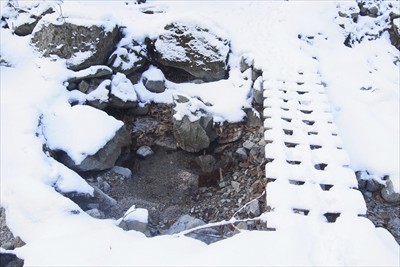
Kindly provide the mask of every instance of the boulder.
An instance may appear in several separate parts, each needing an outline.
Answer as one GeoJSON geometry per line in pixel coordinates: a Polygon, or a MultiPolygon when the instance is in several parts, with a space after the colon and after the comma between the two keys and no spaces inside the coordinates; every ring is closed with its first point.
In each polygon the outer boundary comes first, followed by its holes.
{"type": "Polygon", "coordinates": [[[209,82],[219,80],[225,78],[227,69],[227,59],[230,48],[228,40],[219,37],[210,30],[191,23],[184,24],[175,22],[165,26],[164,31],[154,43],[156,59],[158,63],[164,66],[171,67],[183,70],[196,78],[209,82]]]}
{"type": "Polygon", "coordinates": [[[137,106],[137,95],[133,85],[129,79],[122,73],[118,73],[113,76],[111,84],[110,97],[110,101],[109,106],[117,108],[133,108],[137,106]]]}
{"type": "Polygon", "coordinates": [[[119,224],[117,225],[126,231],[133,230],[145,233],[147,229],[149,217],[149,214],[147,209],[140,208],[136,208],[134,204],[133,206],[128,209],[120,220],[119,224]]]}
{"type": "Polygon", "coordinates": [[[0,249],[0,266],[9,267],[23,267],[24,265],[24,260],[20,259],[14,254],[12,252],[2,251],[0,249]]]}
{"type": "Polygon", "coordinates": [[[215,133],[213,127],[213,118],[210,116],[206,116],[192,122],[186,114],[181,120],[173,119],[173,133],[178,146],[184,150],[188,152],[198,152],[203,149],[207,148],[210,144],[215,138],[215,133]]]}
{"type": "MultiPolygon", "coordinates": [[[[205,225],[206,223],[199,219],[193,217],[189,215],[183,215],[164,233],[170,235],[179,233],[183,231],[191,229],[196,227],[205,225]]],[[[206,228],[204,229],[198,230],[191,233],[187,234],[187,236],[201,241],[208,244],[218,241],[221,239],[218,231],[212,228],[206,228]]]]}
{"type": "Polygon", "coordinates": [[[384,187],[381,191],[382,198],[386,201],[390,203],[395,203],[400,202],[400,193],[396,192],[392,181],[389,179],[388,181],[387,179],[386,187],[384,187]]]}
{"type": "Polygon", "coordinates": [[[120,46],[113,52],[108,60],[107,65],[111,67],[114,72],[119,72],[124,74],[128,76],[129,75],[145,66],[147,60],[145,51],[143,47],[133,40],[125,40],[128,38],[123,38],[120,43],[127,43],[120,46]]]}
{"type": "Polygon", "coordinates": [[[400,49],[400,18],[394,18],[392,22],[392,27],[393,28],[389,29],[390,37],[391,42],[393,46],[395,46],[399,51],[400,49]]]}
{"type": "Polygon", "coordinates": [[[112,70],[108,67],[103,65],[97,65],[95,66],[91,66],[85,69],[79,71],[73,72],[70,74],[70,78],[66,81],[70,84],[73,83],[79,84],[80,82],[86,80],[84,81],[90,80],[96,78],[101,78],[106,79],[111,78],[112,74],[113,74],[112,70]]]}
{"type": "Polygon", "coordinates": [[[89,67],[93,65],[102,65],[106,63],[114,49],[114,44],[118,42],[119,34],[119,30],[118,26],[109,22],[89,22],[93,25],[79,25],[69,21],[68,19],[61,22],[54,18],[50,20],[42,19],[35,28],[31,42],[36,49],[41,52],[44,57],[48,57],[57,56],[67,60],[68,69],[77,70],[81,70],[89,67]]]}
{"type": "Polygon", "coordinates": [[[144,85],[146,89],[152,92],[156,93],[160,93],[164,92],[166,88],[165,83],[165,79],[164,75],[161,70],[152,66],[147,70],[147,71],[143,73],[142,78],[143,85],[144,85]]]}
{"type": "Polygon", "coordinates": [[[54,13],[54,9],[50,7],[45,10],[41,12],[38,15],[37,10],[29,10],[29,12],[24,12],[20,13],[17,19],[14,24],[14,31],[16,35],[21,36],[26,36],[32,33],[35,27],[38,23],[45,15],[49,14],[54,13]]]}
{"type": "Polygon", "coordinates": [[[63,163],[68,167],[74,170],[79,172],[92,171],[99,171],[109,169],[113,167],[122,150],[122,147],[128,146],[131,142],[130,134],[125,127],[121,127],[115,134],[113,138],[106,143],[106,145],[93,155],[88,156],[79,164],[77,164],[69,157],[67,153],[61,153],[59,160],[63,163]]]}

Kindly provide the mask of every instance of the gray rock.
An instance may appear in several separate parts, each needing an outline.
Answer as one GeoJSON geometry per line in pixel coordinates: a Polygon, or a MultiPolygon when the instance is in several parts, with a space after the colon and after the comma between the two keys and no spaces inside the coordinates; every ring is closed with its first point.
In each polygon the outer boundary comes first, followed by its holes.
{"type": "Polygon", "coordinates": [[[89,209],[91,210],[87,210],[86,213],[92,217],[94,218],[101,219],[105,218],[105,216],[103,212],[97,209],[89,209]]]}
{"type": "Polygon", "coordinates": [[[84,93],[86,93],[89,89],[90,85],[87,81],[83,80],[78,84],[78,90],[84,93]]]}
{"type": "Polygon", "coordinates": [[[130,133],[126,129],[124,126],[117,131],[112,139],[106,143],[106,145],[93,155],[86,157],[80,164],[76,164],[68,155],[67,153],[61,153],[59,160],[63,163],[68,167],[74,170],[79,172],[90,171],[97,171],[109,169],[113,167],[116,161],[120,154],[123,147],[130,145],[131,141],[130,133]]]}
{"type": "Polygon", "coordinates": [[[252,59],[251,61],[250,59],[243,56],[241,59],[240,64],[240,70],[242,73],[249,69],[250,68],[251,68],[254,63],[252,59]]]}
{"type": "Polygon", "coordinates": [[[247,140],[243,143],[243,147],[248,150],[251,150],[254,146],[255,144],[251,141],[247,140]]]}
{"type": "Polygon", "coordinates": [[[15,25],[14,31],[16,35],[21,36],[26,36],[32,33],[34,29],[37,24],[45,15],[49,14],[54,13],[53,7],[52,9],[51,7],[49,8],[39,15],[30,14],[28,13],[23,13],[19,15],[25,15],[25,17],[29,16],[29,19],[24,19],[25,22],[21,24],[17,25],[13,24],[15,25]]]}
{"type": "Polygon", "coordinates": [[[213,119],[211,116],[201,117],[199,120],[192,122],[189,120],[188,116],[185,115],[182,120],[173,119],[173,130],[174,136],[178,146],[184,150],[188,152],[198,152],[203,149],[207,148],[210,144],[215,138],[215,132],[213,126],[213,119]]]}
{"type": "Polygon", "coordinates": [[[248,214],[256,217],[260,215],[261,214],[259,202],[258,200],[255,200],[253,201],[248,205],[246,209],[248,214]]]}
{"type": "Polygon", "coordinates": [[[382,185],[380,183],[373,179],[370,179],[366,181],[366,187],[365,187],[368,191],[373,192],[374,192],[382,188],[382,185]]]}
{"type": "Polygon", "coordinates": [[[132,109],[132,113],[135,115],[144,116],[142,115],[147,115],[150,109],[148,104],[143,105],[145,106],[139,105],[138,105],[132,109]]]}
{"type": "Polygon", "coordinates": [[[129,179],[132,178],[132,173],[130,169],[124,167],[118,166],[114,166],[111,170],[116,173],[124,177],[129,179]]]}
{"type": "Polygon", "coordinates": [[[156,93],[160,93],[164,92],[166,88],[164,80],[151,80],[145,77],[143,79],[143,83],[146,89],[152,92],[156,93]]]}
{"type": "Polygon", "coordinates": [[[240,183],[236,181],[231,181],[231,185],[236,192],[238,193],[240,190],[240,183]]]}
{"type": "Polygon", "coordinates": [[[78,83],[81,81],[86,80],[86,81],[90,80],[89,84],[91,88],[96,88],[104,79],[109,78],[110,78],[112,74],[112,70],[108,67],[103,65],[98,65],[96,66],[91,66],[85,69],[78,71],[72,73],[70,78],[66,81],[69,83],[78,83]],[[100,80],[92,80],[96,78],[103,78],[100,80]]]}
{"type": "Polygon", "coordinates": [[[110,99],[109,106],[116,108],[120,108],[124,109],[135,108],[137,107],[137,101],[124,101],[112,94],[110,94],[110,99]]]}
{"type": "Polygon", "coordinates": [[[213,171],[216,163],[216,160],[214,156],[210,155],[202,155],[197,157],[196,157],[195,161],[200,167],[203,172],[209,173],[213,171]]]}
{"type": "Polygon", "coordinates": [[[155,141],[155,143],[156,145],[166,149],[169,150],[176,150],[177,148],[177,146],[174,139],[172,138],[163,138],[155,141]]]}
{"type": "Polygon", "coordinates": [[[99,206],[102,210],[106,210],[113,206],[117,205],[117,201],[105,193],[96,186],[92,184],[91,185],[94,190],[94,196],[99,206]]]}
{"type": "Polygon", "coordinates": [[[89,67],[93,65],[101,65],[106,63],[114,49],[114,45],[119,37],[119,28],[115,25],[110,32],[103,26],[92,25],[92,26],[77,25],[66,21],[60,24],[54,24],[42,19],[35,29],[31,41],[35,48],[39,51],[46,57],[57,56],[67,60],[68,67],[73,70],[81,70],[89,67]],[[77,61],[75,57],[79,56],[82,60],[77,61]]]}
{"type": "Polygon", "coordinates": [[[400,193],[395,192],[394,190],[394,186],[391,180],[387,180],[386,185],[381,191],[381,194],[383,198],[386,201],[391,203],[400,202],[400,193]]]}
{"type": "Polygon", "coordinates": [[[138,231],[144,233],[147,231],[148,224],[143,222],[132,220],[134,221],[128,221],[122,220],[118,227],[120,227],[126,231],[133,230],[138,231]]]}
{"type": "Polygon", "coordinates": [[[172,23],[167,25],[163,34],[159,36],[155,43],[156,59],[161,65],[181,69],[189,73],[196,78],[201,79],[208,82],[222,79],[226,76],[227,66],[226,64],[229,51],[229,42],[226,40],[217,36],[208,29],[203,28],[197,25],[193,24],[172,23]]]}
{"type": "Polygon", "coordinates": [[[24,260],[23,260],[19,258],[14,254],[5,252],[0,252],[0,266],[5,267],[23,267],[24,265],[24,260]]]}
{"type": "MultiPolygon", "coordinates": [[[[199,219],[193,217],[189,215],[183,215],[164,233],[170,235],[174,234],[200,226],[207,224],[199,219]]],[[[207,244],[209,244],[220,240],[218,231],[212,228],[205,228],[188,234],[187,236],[201,241],[207,244]]]]}
{"type": "Polygon", "coordinates": [[[235,152],[235,154],[239,156],[242,160],[246,160],[248,157],[247,152],[245,148],[241,147],[242,148],[238,148],[235,152]]]}
{"type": "Polygon", "coordinates": [[[150,157],[154,154],[154,151],[148,146],[142,146],[136,151],[136,155],[140,157],[141,158],[146,159],[150,157]]]}
{"type": "Polygon", "coordinates": [[[147,60],[145,54],[144,48],[140,45],[134,40],[133,40],[128,44],[118,48],[113,52],[108,60],[107,65],[111,67],[116,74],[117,72],[122,73],[128,76],[134,72],[140,70],[145,65],[147,60]]]}

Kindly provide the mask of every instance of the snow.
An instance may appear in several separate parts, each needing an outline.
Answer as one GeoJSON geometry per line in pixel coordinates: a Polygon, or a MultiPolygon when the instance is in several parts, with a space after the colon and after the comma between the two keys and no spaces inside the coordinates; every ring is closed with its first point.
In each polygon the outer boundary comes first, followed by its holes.
{"type": "Polygon", "coordinates": [[[43,132],[46,142],[50,149],[55,150],[61,150],[67,153],[76,164],[80,164],[87,156],[93,155],[109,141],[113,138],[116,132],[122,127],[123,123],[108,115],[104,112],[89,106],[83,105],[77,105],[71,107],[59,110],[50,115],[44,117],[42,122],[43,124],[43,132]]]}
{"type": "MultiPolygon", "coordinates": [[[[11,34],[10,30],[1,28],[1,59],[7,61],[12,67],[0,66],[1,104],[1,204],[6,210],[7,224],[15,236],[19,236],[28,244],[14,251],[29,266],[119,266],[172,265],[176,266],[201,265],[223,265],[248,266],[252,265],[351,266],[399,266],[399,246],[391,235],[382,228],[375,228],[369,220],[359,217],[341,216],[334,224],[321,223],[318,218],[298,216],[291,222],[286,218],[269,213],[261,215],[272,225],[278,225],[276,231],[244,231],[233,237],[210,245],[182,236],[161,236],[149,238],[135,231],[126,232],[116,226],[116,220],[99,220],[90,217],[73,202],[58,192],[78,192],[91,194],[93,190],[79,175],[54,160],[42,150],[45,142],[52,148],[65,150],[77,162],[92,154],[109,140],[123,124],[103,112],[87,106],[70,106],[71,99],[84,100],[82,94],[67,91],[63,84],[71,75],[61,60],[53,61],[37,58],[29,44],[29,37],[19,37],[11,34]]],[[[244,117],[242,107],[249,107],[250,80],[236,68],[243,53],[252,58],[256,67],[264,71],[265,84],[271,87],[276,80],[298,82],[292,74],[301,71],[319,71],[327,85],[326,89],[334,112],[334,120],[349,156],[352,170],[369,170],[377,180],[387,174],[399,190],[399,66],[392,63],[399,52],[392,47],[386,34],[376,41],[365,41],[350,48],[343,45],[345,37],[335,18],[337,14],[336,3],[329,1],[216,1],[211,4],[201,1],[149,1],[141,6],[124,1],[63,1],[62,8],[63,15],[86,25],[97,21],[102,25],[126,25],[130,35],[140,42],[159,35],[170,21],[199,21],[216,34],[228,38],[231,43],[230,65],[232,66],[229,79],[205,84],[175,84],[167,81],[167,91],[158,94],[147,91],[141,81],[133,86],[140,103],[157,102],[172,103],[174,95],[182,94],[190,98],[189,105],[177,111],[178,116],[203,110],[213,116],[216,122],[238,122],[244,117]],[[305,36],[315,35],[312,46],[297,38],[300,33],[305,36]],[[142,13],[143,8],[162,12],[151,15],[142,13]],[[312,56],[318,58],[318,65],[308,59],[312,56]]],[[[121,78],[122,91],[131,90],[121,75],[101,85],[90,97],[103,100],[114,80],[121,78]]],[[[1,16],[6,16],[11,23],[16,16],[1,0],[1,16]]],[[[349,209],[357,209],[360,205],[349,195],[340,200],[349,204],[349,209]]],[[[21,7],[38,1],[17,1],[21,7]]],[[[290,194],[282,189],[281,195],[290,198],[290,194]]],[[[300,199],[305,206],[313,200],[300,199]]],[[[347,160],[338,156],[333,159],[341,162],[347,160]]],[[[144,220],[144,211],[137,216],[144,220]]]]}
{"type": "Polygon", "coordinates": [[[127,79],[125,75],[121,73],[116,73],[118,74],[113,75],[111,85],[111,94],[112,94],[118,98],[125,102],[130,101],[135,101],[137,100],[137,96],[133,86],[129,79],[127,79]]]}
{"type": "Polygon", "coordinates": [[[165,77],[161,70],[154,66],[150,66],[148,70],[147,70],[142,74],[142,78],[152,81],[164,81],[165,79],[165,77]]]}
{"type": "Polygon", "coordinates": [[[123,217],[123,220],[126,221],[136,221],[148,224],[148,220],[149,214],[147,209],[140,208],[136,208],[136,206],[134,205],[126,211],[123,217]]]}

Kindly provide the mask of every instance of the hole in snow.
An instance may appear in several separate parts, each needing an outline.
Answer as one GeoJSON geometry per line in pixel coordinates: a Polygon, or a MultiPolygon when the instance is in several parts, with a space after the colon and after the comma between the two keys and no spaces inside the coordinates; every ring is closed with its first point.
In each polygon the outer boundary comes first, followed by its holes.
{"type": "Polygon", "coordinates": [[[322,146],[318,145],[310,145],[310,149],[313,150],[322,148],[322,146]]]}
{"type": "Polygon", "coordinates": [[[314,111],[310,110],[312,111],[305,110],[301,110],[299,111],[305,114],[310,114],[314,111]]]}
{"type": "Polygon", "coordinates": [[[304,124],[305,122],[306,125],[310,125],[311,126],[315,124],[315,121],[307,120],[302,120],[304,124]]]}
{"type": "Polygon", "coordinates": [[[303,215],[307,216],[309,214],[309,210],[303,209],[301,209],[293,208],[293,212],[297,214],[303,215]]]}
{"type": "Polygon", "coordinates": [[[293,119],[288,118],[284,118],[282,117],[281,119],[290,123],[292,120],[293,119]]]}
{"type": "Polygon", "coordinates": [[[308,92],[303,91],[296,91],[299,95],[302,95],[308,92]]]}
{"type": "Polygon", "coordinates": [[[297,161],[293,160],[295,161],[291,160],[293,161],[289,160],[285,160],[288,161],[286,162],[292,165],[300,165],[301,163],[301,161],[297,161]]]}
{"type": "Polygon", "coordinates": [[[293,134],[293,130],[284,129],[283,128],[284,134],[292,136],[293,134]]]}
{"type": "Polygon", "coordinates": [[[307,135],[318,135],[318,132],[313,131],[311,131],[307,133],[309,134],[307,135]]]}
{"type": "Polygon", "coordinates": [[[329,223],[331,223],[335,222],[340,215],[340,213],[332,213],[328,212],[324,214],[324,215],[329,223]]]}
{"type": "Polygon", "coordinates": [[[320,170],[325,170],[325,168],[329,165],[324,163],[318,163],[320,164],[316,164],[314,165],[315,169],[320,170]]]}
{"type": "Polygon", "coordinates": [[[289,109],[287,108],[281,107],[281,109],[285,111],[289,111],[289,109]]]}
{"type": "Polygon", "coordinates": [[[286,147],[291,148],[293,148],[297,146],[299,144],[296,143],[286,142],[284,143],[286,147]]]}
{"type": "Polygon", "coordinates": [[[325,191],[329,191],[333,186],[334,185],[326,184],[320,184],[321,189],[325,191]]]}
{"type": "Polygon", "coordinates": [[[289,180],[289,183],[293,185],[303,185],[306,183],[303,181],[293,180],[289,180]]]}

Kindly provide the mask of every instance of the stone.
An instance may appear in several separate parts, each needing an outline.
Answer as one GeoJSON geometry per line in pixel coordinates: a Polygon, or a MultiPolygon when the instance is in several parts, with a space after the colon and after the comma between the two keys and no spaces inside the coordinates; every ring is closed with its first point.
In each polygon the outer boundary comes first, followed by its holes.
{"type": "Polygon", "coordinates": [[[117,204],[117,201],[111,197],[109,196],[96,186],[92,184],[91,185],[94,190],[94,197],[99,205],[99,208],[103,210],[106,210],[117,204]]]}
{"type": "Polygon", "coordinates": [[[214,156],[210,155],[203,155],[196,157],[195,161],[204,173],[211,173],[214,169],[216,162],[216,160],[214,156]]]}
{"type": "Polygon", "coordinates": [[[98,65],[96,66],[91,66],[85,69],[79,71],[73,72],[74,73],[70,75],[70,78],[66,81],[69,83],[78,83],[84,80],[89,81],[90,79],[89,86],[89,87],[94,88],[95,88],[105,79],[110,78],[112,74],[112,70],[108,67],[103,65],[98,65]],[[92,81],[92,80],[96,78],[102,78],[102,80],[92,81]]]}
{"type": "Polygon", "coordinates": [[[130,169],[123,167],[119,166],[115,166],[110,170],[113,171],[115,173],[116,173],[128,179],[131,179],[132,177],[132,173],[130,169]]]}
{"type": "Polygon", "coordinates": [[[148,229],[149,214],[147,209],[140,208],[136,208],[134,204],[126,211],[120,222],[118,226],[120,227],[126,231],[133,230],[145,233],[148,229]]]}
{"type": "Polygon", "coordinates": [[[146,89],[154,93],[161,93],[165,91],[166,89],[165,83],[165,79],[164,75],[161,70],[153,66],[150,66],[150,67],[147,71],[143,73],[142,78],[142,82],[146,89]]]}
{"type": "MultiPolygon", "coordinates": [[[[191,229],[196,227],[205,225],[206,223],[199,219],[193,217],[189,215],[183,215],[164,233],[170,235],[179,233],[183,231],[191,229]]],[[[208,244],[221,240],[218,231],[212,228],[206,228],[187,234],[186,236],[196,239],[208,244]]]]}
{"type": "Polygon", "coordinates": [[[98,209],[89,209],[91,210],[87,210],[86,213],[92,217],[98,219],[104,219],[105,217],[104,213],[98,209]]]}
{"type": "Polygon", "coordinates": [[[87,81],[83,80],[78,84],[78,90],[82,92],[82,93],[86,93],[89,89],[90,85],[87,81]]]}
{"type": "Polygon", "coordinates": [[[164,66],[181,69],[193,76],[196,79],[201,79],[207,82],[220,80],[225,78],[227,70],[227,59],[230,48],[228,40],[219,37],[210,30],[202,27],[197,24],[176,22],[165,26],[164,31],[157,39],[154,44],[157,62],[164,66]]]}
{"type": "Polygon", "coordinates": [[[225,144],[234,142],[238,140],[243,136],[244,128],[242,124],[237,123],[233,124],[225,123],[223,125],[219,125],[216,127],[216,131],[218,138],[217,140],[219,144],[225,144]]]}
{"type": "Polygon", "coordinates": [[[400,19],[399,17],[392,20],[392,25],[391,29],[389,29],[390,38],[392,45],[396,47],[399,51],[400,49],[400,19]]]}
{"type": "Polygon", "coordinates": [[[138,105],[132,109],[132,113],[135,115],[137,115],[141,116],[146,115],[148,114],[150,109],[148,104],[146,104],[144,105],[140,104],[138,105]]]}
{"type": "Polygon", "coordinates": [[[110,66],[115,73],[122,73],[128,76],[144,67],[147,61],[146,56],[145,49],[139,43],[134,40],[127,40],[124,37],[119,43],[128,43],[119,47],[113,52],[108,60],[107,65],[110,66]]]}
{"type": "Polygon", "coordinates": [[[51,7],[42,12],[37,13],[37,9],[32,9],[28,11],[30,12],[24,12],[20,13],[18,17],[14,23],[14,33],[19,36],[26,36],[32,33],[35,27],[38,23],[45,15],[54,13],[53,7],[52,9],[51,7]]]}
{"type": "Polygon", "coordinates": [[[213,127],[213,117],[209,116],[202,117],[196,121],[192,122],[186,114],[182,120],[173,119],[173,133],[178,147],[179,147],[188,152],[198,152],[203,149],[208,148],[210,144],[215,138],[215,133],[213,127]]]}
{"type": "Polygon", "coordinates": [[[24,265],[24,260],[18,258],[15,254],[9,253],[5,251],[0,251],[0,266],[5,267],[23,267],[24,265]]]}
{"type": "Polygon", "coordinates": [[[152,156],[153,154],[154,156],[154,151],[150,148],[152,147],[146,146],[142,146],[136,151],[136,155],[143,159],[146,159],[152,156]]]}
{"type": "Polygon", "coordinates": [[[254,61],[248,58],[243,56],[241,59],[240,64],[240,70],[242,73],[249,69],[250,68],[251,68],[254,63],[254,61]]]}
{"type": "Polygon", "coordinates": [[[261,214],[259,202],[258,200],[255,200],[253,201],[248,205],[246,209],[248,214],[255,217],[259,216],[261,214]]]}
{"type": "Polygon", "coordinates": [[[105,146],[98,151],[93,155],[87,156],[80,164],[76,164],[65,152],[60,153],[59,161],[60,161],[68,167],[78,172],[93,171],[99,171],[109,169],[113,167],[117,159],[121,153],[123,147],[130,145],[131,141],[130,133],[126,129],[123,125],[116,133],[114,137],[105,144],[105,146]]]}
{"type": "Polygon", "coordinates": [[[251,141],[247,140],[243,143],[243,147],[247,150],[251,150],[254,146],[255,144],[251,141]]]}
{"type": "Polygon", "coordinates": [[[231,181],[231,185],[236,192],[238,193],[240,190],[240,183],[236,181],[231,181]]]}
{"type": "MultiPolygon", "coordinates": [[[[381,191],[381,195],[384,200],[390,203],[395,203],[400,202],[400,193],[396,192],[394,188],[393,182],[390,179],[386,181],[386,185],[381,191]]],[[[397,191],[399,191],[398,189],[397,191]]]]}
{"type": "Polygon", "coordinates": [[[366,187],[365,187],[368,191],[373,192],[377,191],[382,188],[382,185],[380,183],[373,179],[370,179],[366,181],[366,187]]]}
{"type": "Polygon", "coordinates": [[[340,17],[347,18],[355,19],[359,14],[360,13],[360,9],[357,4],[356,2],[348,2],[346,3],[341,3],[339,6],[339,8],[338,13],[340,17]]]}
{"type": "Polygon", "coordinates": [[[248,157],[247,152],[245,148],[241,147],[242,148],[238,148],[235,152],[235,154],[239,156],[239,158],[243,160],[247,160],[248,157]]]}
{"type": "Polygon", "coordinates": [[[170,150],[177,150],[177,146],[174,139],[173,138],[163,137],[165,138],[157,139],[155,142],[156,145],[165,149],[170,150]]]}
{"type": "MultiPolygon", "coordinates": [[[[94,65],[101,65],[106,64],[110,56],[114,49],[114,44],[118,42],[120,32],[117,25],[111,25],[103,26],[107,24],[102,22],[97,25],[86,26],[88,25],[79,25],[69,22],[67,18],[61,23],[55,23],[50,20],[43,18],[35,28],[31,42],[34,47],[45,57],[50,57],[57,56],[61,58],[66,59],[68,68],[75,71],[84,69],[94,65]]],[[[106,23],[111,24],[111,22],[106,23]]]]}
{"type": "Polygon", "coordinates": [[[256,111],[252,109],[247,109],[246,112],[246,126],[251,127],[260,127],[263,125],[262,122],[260,114],[256,111]]]}

